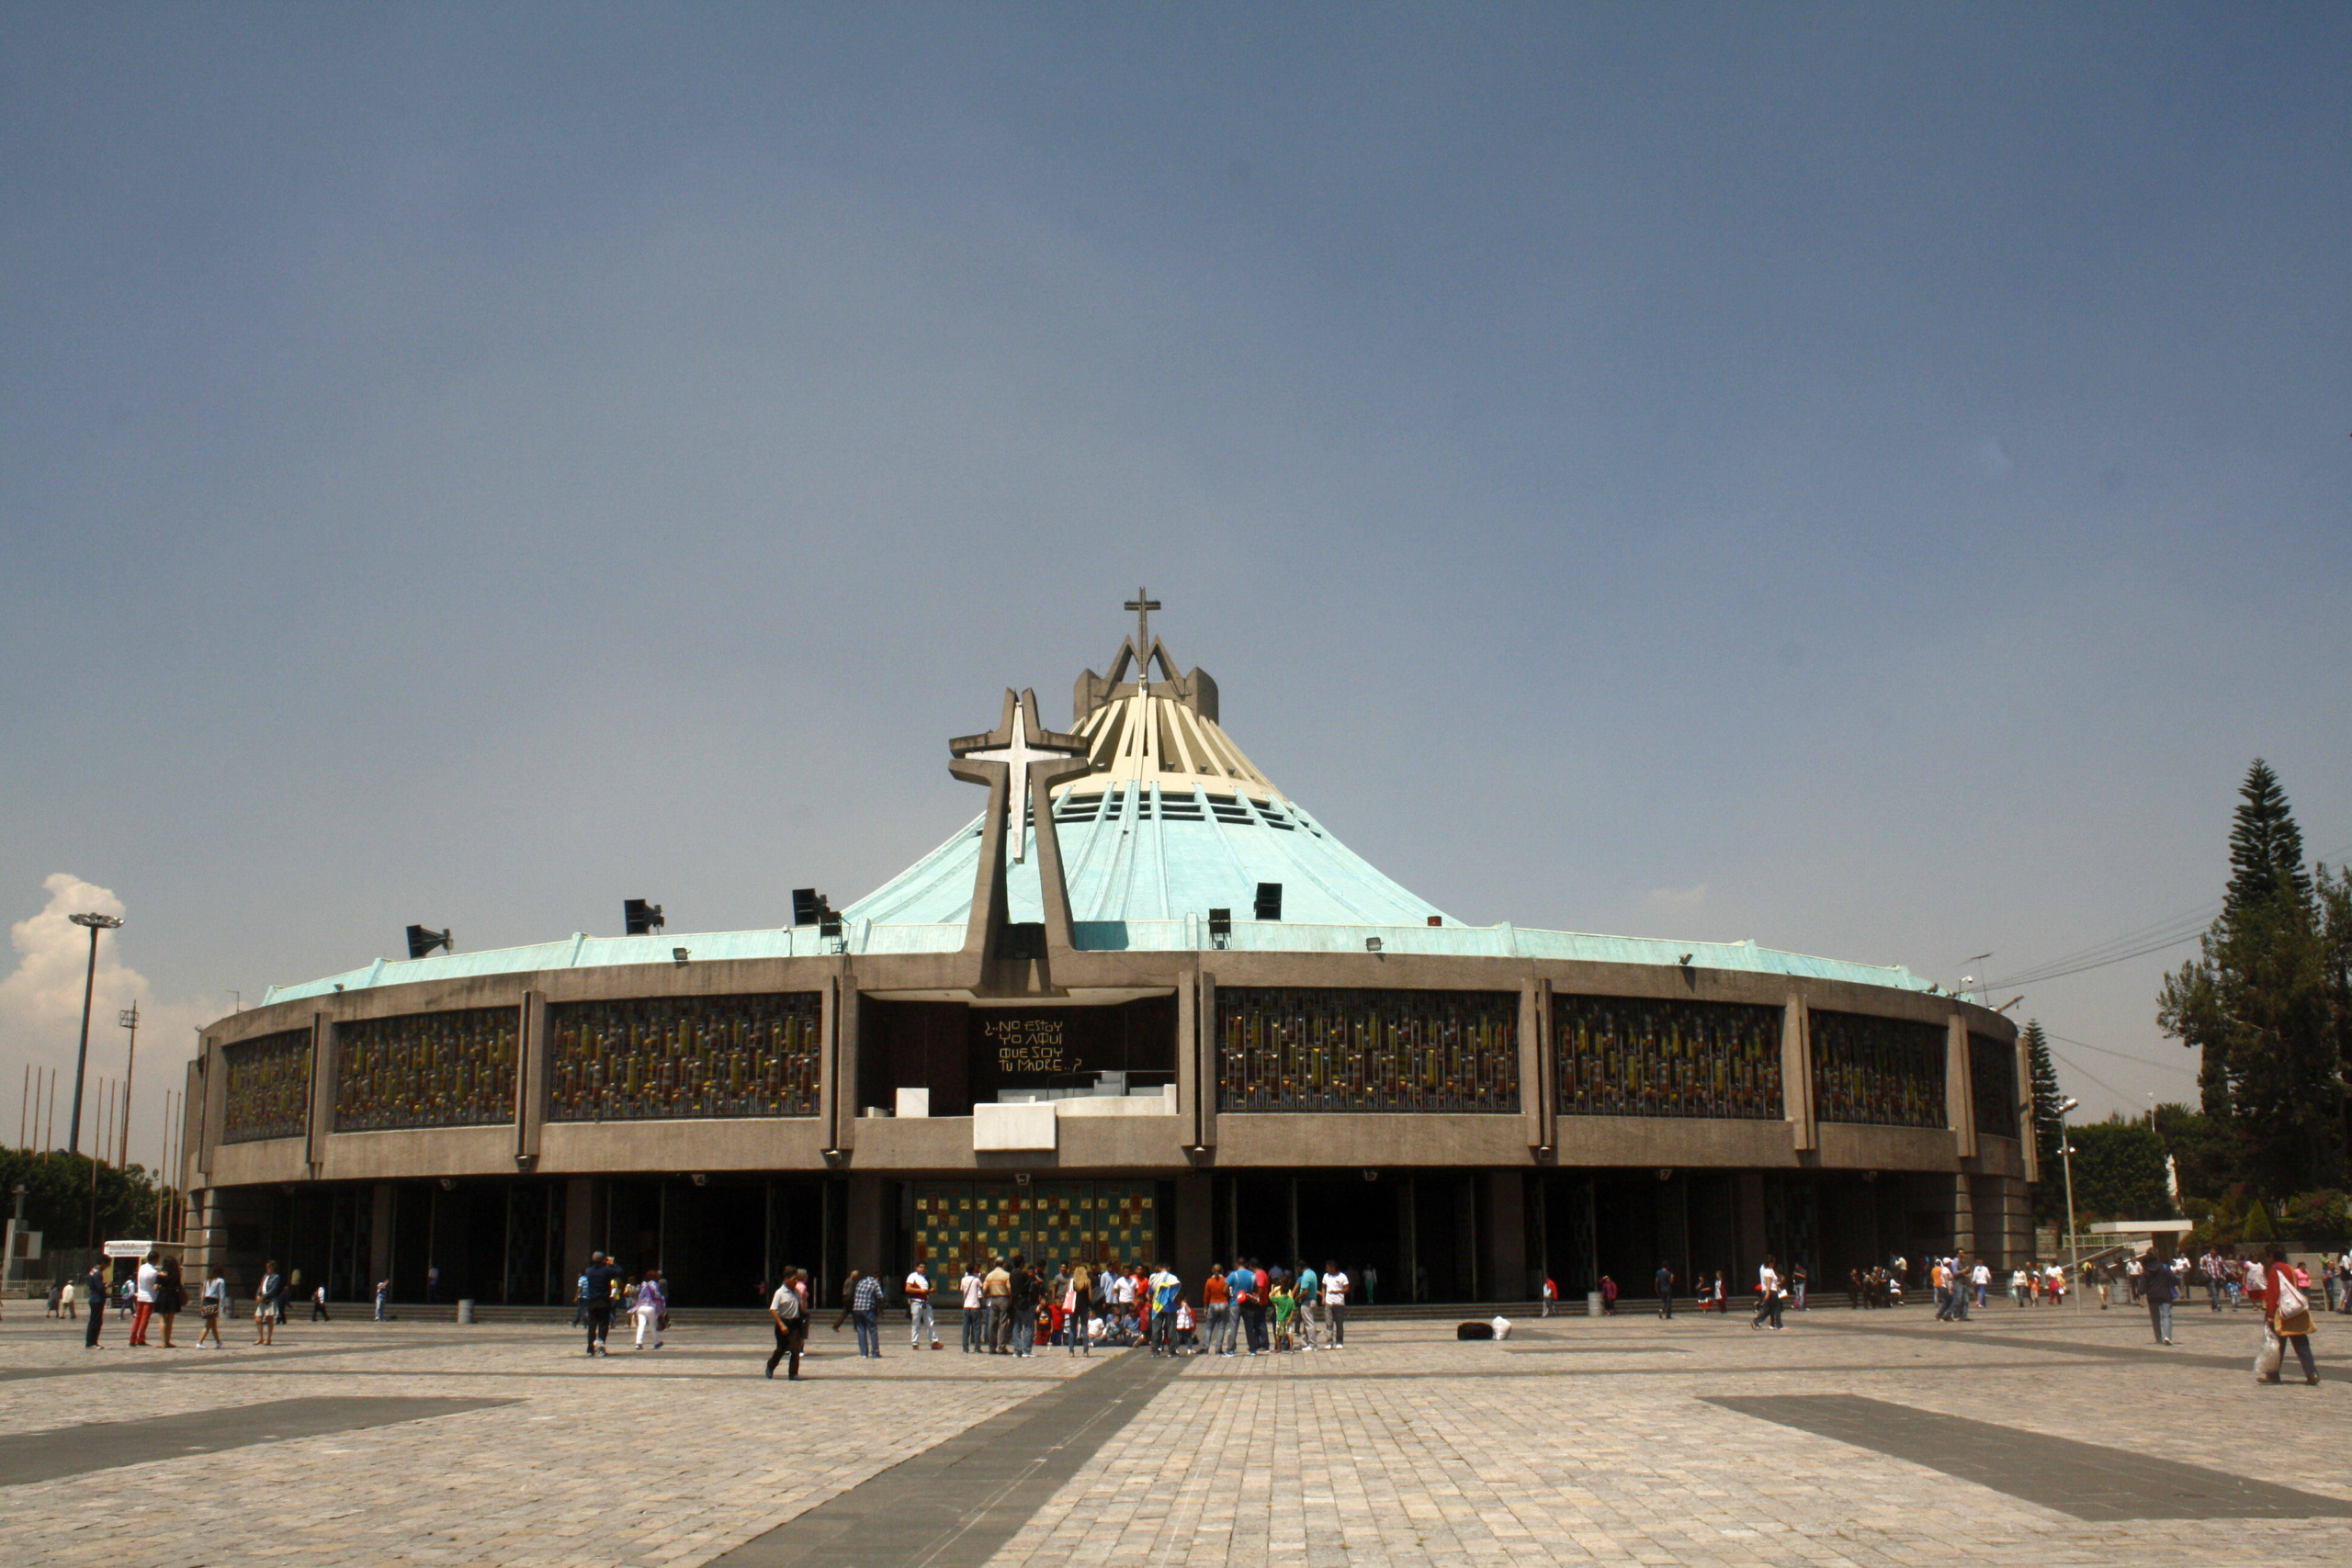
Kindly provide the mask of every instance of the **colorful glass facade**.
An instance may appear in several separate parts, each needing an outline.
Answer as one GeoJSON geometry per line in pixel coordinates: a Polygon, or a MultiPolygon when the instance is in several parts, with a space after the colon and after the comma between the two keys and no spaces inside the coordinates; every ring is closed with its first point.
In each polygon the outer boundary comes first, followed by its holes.
{"type": "Polygon", "coordinates": [[[1520,1108],[1518,1043],[1520,999],[1516,993],[1303,988],[1220,988],[1216,993],[1220,1111],[1239,1111],[1516,1112],[1520,1108]]]}
{"type": "Polygon", "coordinates": [[[2014,1046],[1991,1036],[1971,1033],[1969,1040],[1973,1122],[1977,1134],[2016,1139],[2020,1135],[2021,1109],[2014,1046]]]}
{"type": "Polygon", "coordinates": [[[519,1008],[483,1008],[403,1015],[336,1026],[335,1131],[340,1132],[488,1124],[514,1120],[519,1008]]]}
{"type": "Polygon", "coordinates": [[[729,996],[656,998],[552,1004],[548,1010],[552,1048],[548,1116],[554,1121],[808,1116],[819,1111],[820,998],[815,991],[729,996]]]}
{"type": "Polygon", "coordinates": [[[1561,1114],[1722,1119],[1780,1119],[1784,1115],[1781,1044],[1783,1010],[1766,1006],[1659,999],[1559,996],[1553,1002],[1557,1109],[1561,1114]]]}
{"type": "Polygon", "coordinates": [[[1077,1258],[1091,1266],[1112,1261],[1149,1266],[1161,1260],[1156,1183],[1037,1180],[1026,1189],[1007,1181],[925,1181],[913,1184],[914,1222],[910,1263],[929,1263],[935,1287],[952,1292],[966,1264],[1016,1257],[1050,1264],[1077,1258]]]}
{"type": "Polygon", "coordinates": [[[221,1053],[226,1077],[223,1143],[234,1143],[302,1135],[307,1132],[312,1068],[312,1033],[309,1028],[270,1034],[224,1046],[221,1053]]]}
{"type": "Polygon", "coordinates": [[[1810,1014],[1811,1045],[1816,1117],[1820,1122],[1925,1128],[1947,1128],[1947,1032],[1943,1025],[1816,1010],[1810,1014]]]}

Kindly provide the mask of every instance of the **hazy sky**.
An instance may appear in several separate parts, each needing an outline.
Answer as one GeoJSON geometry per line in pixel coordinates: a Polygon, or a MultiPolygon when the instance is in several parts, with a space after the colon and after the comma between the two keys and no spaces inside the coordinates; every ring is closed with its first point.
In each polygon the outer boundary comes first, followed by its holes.
{"type": "MultiPolygon", "coordinates": [[[[661,900],[680,931],[786,923],[795,884],[854,897],[952,831],[978,802],[945,773],[945,739],[992,723],[1004,685],[1035,685],[1056,720],[1081,666],[1104,667],[1147,581],[1174,653],[1218,678],[1227,728],[1276,781],[1399,881],[1471,920],[1758,942],[1958,977],[2012,975],[2217,897],[2235,786],[2257,753],[2278,769],[2315,853],[2352,851],[2352,11],[2341,6],[593,7],[74,5],[0,6],[0,1108],[29,1059],[71,1067],[83,951],[65,913],[116,899],[92,1074],[120,1075],[119,1004],[146,1005],[138,1156],[195,1023],[263,989],[396,953],[406,923],[450,924],[466,950],[616,928],[624,896],[661,900]]],[[[2184,947],[2030,989],[2093,1111],[2194,1094],[2189,1057],[2154,1027],[2154,987],[2184,947]]]]}

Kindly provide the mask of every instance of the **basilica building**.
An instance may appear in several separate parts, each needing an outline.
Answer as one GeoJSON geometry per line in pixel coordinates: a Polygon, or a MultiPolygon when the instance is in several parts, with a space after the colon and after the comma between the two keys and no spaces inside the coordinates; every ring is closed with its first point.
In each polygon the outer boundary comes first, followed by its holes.
{"type": "Polygon", "coordinates": [[[675,1304],[755,1306],[786,1264],[810,1269],[828,1301],[848,1269],[949,1269],[990,1255],[1170,1262],[1192,1280],[1214,1259],[1341,1261],[1377,1303],[1527,1300],[1548,1276],[1573,1298],[1607,1275],[1641,1295],[1662,1259],[1682,1279],[1748,1280],[1768,1252],[1841,1288],[1849,1269],[1961,1247],[2005,1267],[2028,1256],[2034,1145],[2021,1135],[2023,1066],[2009,1021],[1908,973],[1734,943],[1675,942],[1465,923],[1380,873],[1255,764],[1220,725],[1217,683],[1198,668],[1180,673],[1137,596],[1137,623],[1107,671],[1079,676],[1068,730],[1046,729],[1034,693],[1006,693],[995,728],[949,742],[948,770],[987,792],[979,813],[894,879],[842,908],[803,889],[769,930],[567,937],[526,947],[384,961],[268,993],[263,1004],[209,1025],[187,1080],[191,1258],[250,1280],[268,1256],[350,1301],[389,1278],[397,1299],[564,1305],[591,1248],[669,1274],[675,1304]]]}

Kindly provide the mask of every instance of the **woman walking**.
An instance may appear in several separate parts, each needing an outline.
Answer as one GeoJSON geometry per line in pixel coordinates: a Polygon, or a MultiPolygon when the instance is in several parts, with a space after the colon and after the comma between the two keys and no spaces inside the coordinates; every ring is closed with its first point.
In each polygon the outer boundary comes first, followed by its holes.
{"type": "Polygon", "coordinates": [[[1756,1314],[1751,1323],[1751,1329],[1763,1327],[1768,1320],[1776,1332],[1784,1327],[1781,1321],[1782,1299],[1781,1278],[1775,1267],[1776,1258],[1768,1254],[1758,1270],[1758,1285],[1759,1302],[1756,1314]]]}
{"type": "Polygon", "coordinates": [[[200,1302],[202,1323],[198,1343],[200,1348],[209,1337],[216,1349],[224,1348],[220,1331],[221,1320],[227,1309],[229,1297],[226,1280],[216,1265],[202,1288],[200,1302]]]}
{"type": "MultiPolygon", "coordinates": [[[[2264,1273],[2263,1295],[2266,1327],[2280,1343],[2279,1361],[2283,1362],[2284,1348],[2292,1347],[2304,1372],[2304,1383],[2314,1386],[2320,1382],[2309,1339],[2313,1325],[2305,1282],[2300,1283],[2287,1260],[2283,1246],[2270,1246],[2268,1265],[2264,1273]]],[[[2260,1382],[2274,1384],[2280,1382],[2280,1366],[2275,1362],[2260,1382]]]]}
{"type": "Polygon", "coordinates": [[[653,1335],[653,1348],[661,1349],[667,1309],[666,1292],[659,1269],[649,1269],[638,1287],[634,1302],[635,1329],[635,1349],[643,1350],[649,1330],[653,1335]]]}
{"type": "Polygon", "coordinates": [[[175,1318],[187,1301],[179,1264],[176,1258],[166,1258],[160,1267],[160,1277],[155,1294],[155,1314],[160,1319],[162,1333],[162,1348],[175,1348],[173,1338],[175,1318]]]}

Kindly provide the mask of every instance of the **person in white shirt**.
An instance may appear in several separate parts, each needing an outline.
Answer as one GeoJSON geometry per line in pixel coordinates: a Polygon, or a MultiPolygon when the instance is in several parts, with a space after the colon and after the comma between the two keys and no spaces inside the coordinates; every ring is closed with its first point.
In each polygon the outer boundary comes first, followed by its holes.
{"type": "Polygon", "coordinates": [[[920,1350],[927,1337],[933,1351],[944,1348],[936,1335],[935,1315],[932,1302],[932,1285],[926,1263],[918,1263],[906,1278],[903,1287],[910,1315],[910,1348],[920,1350]]]}
{"type": "Polygon", "coordinates": [[[202,1324],[198,1343],[200,1348],[209,1337],[215,1349],[224,1348],[220,1332],[220,1322],[228,1309],[229,1295],[227,1282],[216,1266],[203,1286],[200,1303],[202,1324]]]}
{"type": "Polygon", "coordinates": [[[985,1349],[984,1323],[985,1283],[982,1276],[968,1262],[960,1282],[963,1311],[962,1348],[967,1353],[985,1349]]]}
{"type": "Polygon", "coordinates": [[[1351,1283],[1348,1276],[1335,1261],[1327,1260],[1321,1281],[1323,1305],[1329,1325],[1329,1348],[1343,1348],[1345,1345],[1346,1305],[1351,1283]]]}
{"type": "Polygon", "coordinates": [[[1975,1304],[1980,1308],[1985,1306],[1992,1273],[1988,1264],[1980,1259],[1972,1270],[1971,1281],[1975,1292],[1975,1304]]]}
{"type": "Polygon", "coordinates": [[[151,1253],[138,1265],[134,1288],[134,1319],[128,1344],[141,1348],[146,1345],[146,1330],[153,1314],[160,1271],[156,1266],[156,1255],[151,1253]]]}
{"type": "Polygon", "coordinates": [[[1759,1305],[1751,1325],[1752,1329],[1763,1326],[1769,1319],[1772,1328],[1778,1331],[1783,1328],[1781,1318],[1781,1280],[1775,1267],[1776,1258],[1769,1254],[1758,1269],[1759,1305]]]}

